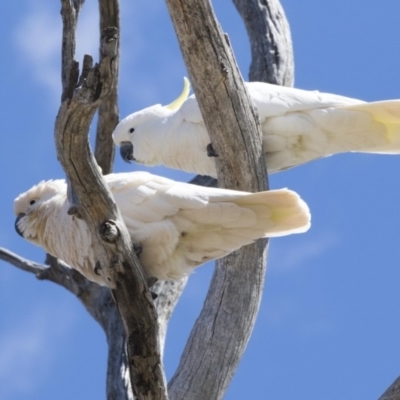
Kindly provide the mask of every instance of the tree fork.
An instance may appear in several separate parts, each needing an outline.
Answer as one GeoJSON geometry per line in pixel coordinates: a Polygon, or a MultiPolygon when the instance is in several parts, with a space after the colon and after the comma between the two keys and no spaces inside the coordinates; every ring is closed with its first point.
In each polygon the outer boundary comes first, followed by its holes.
{"type": "MultiPolygon", "coordinates": [[[[69,58],[74,56],[73,51],[75,38],[69,29],[63,29],[63,50],[68,48],[68,54],[63,54],[63,71],[70,69],[71,73],[64,73],[62,103],[56,121],[55,136],[58,158],[66,173],[69,185],[74,189],[68,193],[72,206],[77,199],[82,208],[82,213],[95,238],[96,251],[102,268],[101,272],[110,289],[115,300],[125,328],[130,376],[133,392],[138,399],[167,399],[166,384],[161,360],[156,311],[144,276],[136,256],[132,248],[129,235],[110,192],[99,171],[88,142],[88,132],[94,113],[103,100],[107,98],[112,91],[114,79],[117,73],[114,62],[118,55],[118,30],[114,27],[109,27],[103,30],[101,37],[101,55],[100,62],[90,69],[91,60],[85,56],[84,71],[75,90],[77,63],[73,63],[69,58]],[[109,244],[103,241],[96,227],[110,220],[117,222],[121,234],[113,243],[109,244]],[[117,268],[109,268],[118,259],[117,268]]],[[[70,0],[62,0],[63,21],[70,21],[76,13],[70,0]]]]}

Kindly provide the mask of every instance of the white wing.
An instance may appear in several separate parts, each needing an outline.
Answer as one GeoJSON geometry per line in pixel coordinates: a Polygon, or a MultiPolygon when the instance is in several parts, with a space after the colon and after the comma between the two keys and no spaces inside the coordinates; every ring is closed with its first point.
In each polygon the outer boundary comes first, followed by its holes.
{"type": "Polygon", "coordinates": [[[363,101],[333,94],[316,91],[311,91],[259,82],[247,82],[246,87],[250,96],[257,109],[261,120],[271,117],[275,117],[290,113],[306,111],[317,109],[365,103],[363,101]]]}
{"type": "Polygon", "coordinates": [[[400,153],[400,100],[368,103],[359,100],[330,94],[284,87],[262,83],[248,83],[247,86],[252,99],[258,110],[263,132],[263,144],[267,158],[268,172],[275,172],[305,163],[318,158],[344,152],[400,153]]]}
{"type": "Polygon", "coordinates": [[[310,217],[307,206],[295,193],[285,190],[258,193],[254,194],[219,189],[207,188],[177,182],[142,172],[105,176],[122,214],[133,241],[142,245],[143,251],[140,257],[142,264],[148,273],[160,279],[178,279],[190,273],[193,268],[209,260],[221,257],[242,246],[248,244],[261,237],[270,236],[280,236],[308,230],[310,217]]]}

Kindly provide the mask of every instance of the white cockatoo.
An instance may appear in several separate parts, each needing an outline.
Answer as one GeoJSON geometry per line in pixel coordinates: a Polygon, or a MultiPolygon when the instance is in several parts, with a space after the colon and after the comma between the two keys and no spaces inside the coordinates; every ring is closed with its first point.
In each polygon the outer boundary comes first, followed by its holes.
{"type": "MultiPolygon", "coordinates": [[[[256,193],[249,193],[223,189],[203,187],[178,182],[144,172],[132,172],[111,174],[104,176],[119,208],[132,240],[132,243],[141,247],[140,260],[147,276],[163,280],[168,279],[179,279],[191,273],[194,268],[210,260],[220,258],[241,247],[263,237],[275,237],[307,231],[310,225],[310,214],[307,205],[295,192],[285,189],[256,193]]],[[[14,211],[17,217],[15,224],[17,232],[27,240],[42,247],[45,251],[62,260],[94,282],[104,284],[102,277],[95,272],[96,257],[93,246],[93,239],[89,229],[85,222],[67,213],[70,206],[67,196],[67,186],[64,180],[52,180],[41,182],[16,198],[14,202],[14,211]]]]}
{"type": "MultiPolygon", "coordinates": [[[[323,157],[338,153],[351,152],[398,154],[400,150],[400,100],[367,103],[359,100],[316,91],[309,91],[257,82],[246,83],[247,91],[258,111],[263,134],[263,141],[269,173],[281,171],[323,157]]],[[[121,156],[126,162],[131,160],[150,166],[161,165],[194,173],[216,177],[215,154],[199,108],[194,95],[188,97],[190,86],[189,81],[184,77],[184,90],[177,100],[166,107],[158,104],[134,113],[122,120],[114,130],[113,137],[115,144],[120,147],[121,156]]]]}

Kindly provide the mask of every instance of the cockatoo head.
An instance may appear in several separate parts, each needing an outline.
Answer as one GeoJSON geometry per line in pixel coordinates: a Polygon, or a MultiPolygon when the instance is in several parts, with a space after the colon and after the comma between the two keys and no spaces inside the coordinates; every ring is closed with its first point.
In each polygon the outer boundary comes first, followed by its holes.
{"type": "Polygon", "coordinates": [[[186,77],[184,77],[184,87],[182,92],[178,98],[170,104],[166,106],[159,104],[149,107],[131,114],[120,122],[115,129],[112,136],[115,144],[120,147],[120,153],[125,162],[135,161],[148,165],[152,165],[157,164],[154,143],[154,135],[161,135],[165,130],[169,129],[168,124],[168,118],[176,113],[188,97],[190,89],[190,83],[186,77]]]}
{"type": "Polygon", "coordinates": [[[15,223],[15,228],[18,234],[28,240],[36,244],[40,245],[45,229],[46,213],[46,209],[50,209],[49,203],[53,201],[55,196],[65,198],[67,189],[65,181],[61,180],[53,180],[49,181],[42,181],[24,193],[20,194],[14,201],[14,212],[17,217],[15,223]]]}

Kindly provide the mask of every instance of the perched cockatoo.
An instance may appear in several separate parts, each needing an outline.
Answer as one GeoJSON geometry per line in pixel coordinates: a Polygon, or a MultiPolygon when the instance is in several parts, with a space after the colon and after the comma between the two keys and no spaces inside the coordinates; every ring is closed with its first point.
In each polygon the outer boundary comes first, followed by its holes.
{"type": "MultiPolygon", "coordinates": [[[[275,237],[307,231],[310,225],[310,214],[307,205],[295,192],[285,189],[256,193],[249,193],[223,189],[203,187],[178,182],[144,172],[111,174],[104,176],[119,208],[133,243],[141,246],[140,260],[147,276],[163,280],[168,279],[179,279],[191,273],[194,268],[210,260],[220,258],[241,247],[263,237],[275,237]]],[[[67,186],[64,180],[53,180],[41,182],[16,198],[14,202],[14,211],[17,216],[15,224],[17,232],[27,240],[42,247],[45,251],[62,260],[94,282],[104,284],[102,277],[95,272],[96,257],[93,246],[93,239],[89,229],[85,222],[67,213],[70,206],[67,196],[67,186]]]]}
{"type": "MultiPolygon", "coordinates": [[[[359,100],[316,91],[309,91],[257,82],[246,83],[247,91],[258,111],[263,134],[263,144],[266,156],[267,166],[270,173],[281,171],[323,157],[338,153],[351,152],[398,154],[400,150],[400,100],[367,103],[359,100]]],[[[188,98],[190,87],[189,81],[184,77],[184,90],[177,100],[167,106],[155,105],[134,113],[122,120],[114,130],[113,137],[115,144],[120,147],[121,156],[126,161],[133,160],[149,166],[161,165],[198,174],[216,177],[215,155],[194,94],[188,98]]]]}

